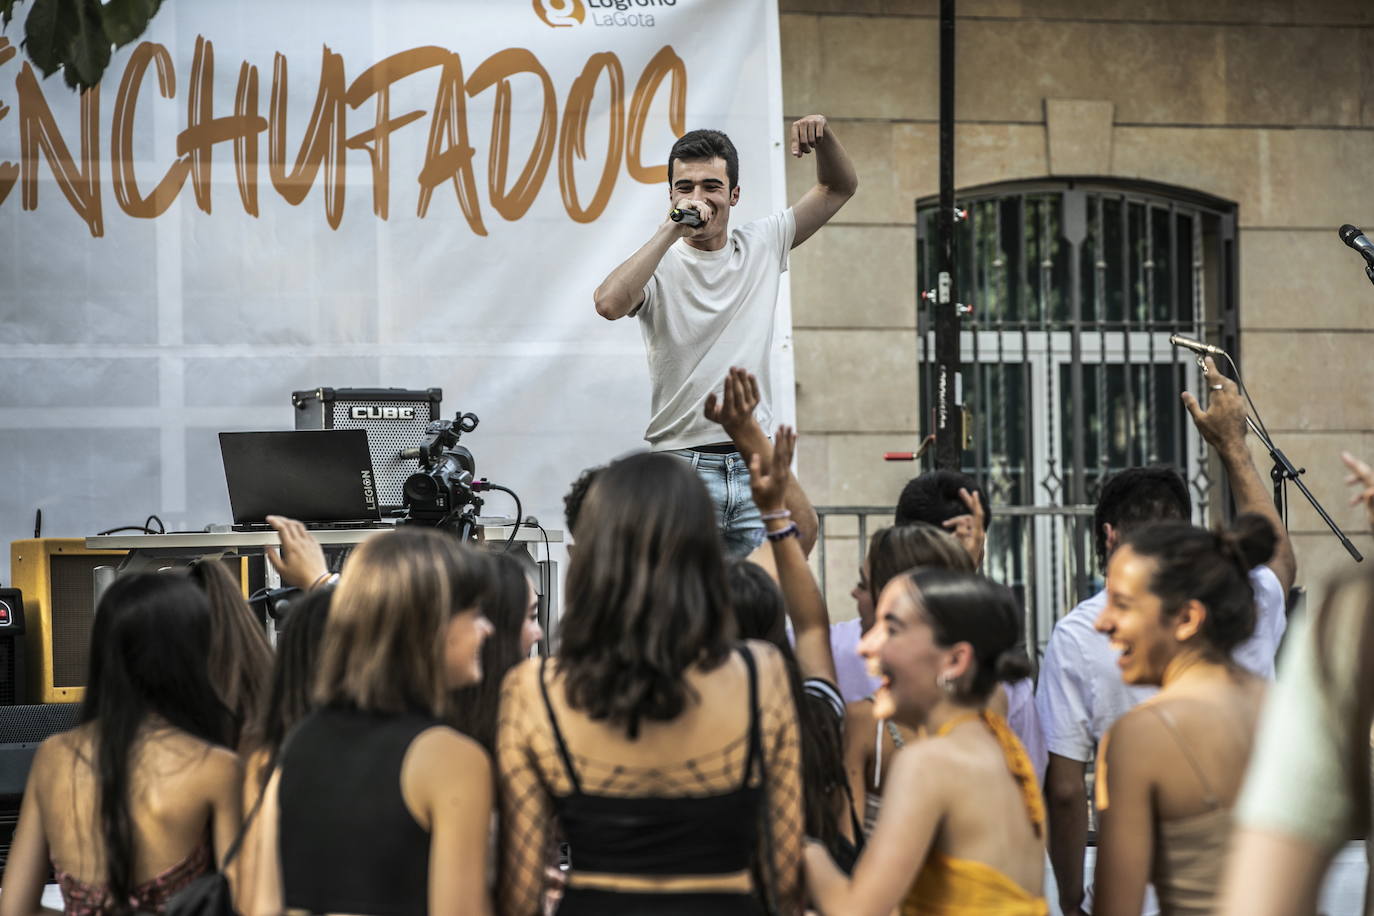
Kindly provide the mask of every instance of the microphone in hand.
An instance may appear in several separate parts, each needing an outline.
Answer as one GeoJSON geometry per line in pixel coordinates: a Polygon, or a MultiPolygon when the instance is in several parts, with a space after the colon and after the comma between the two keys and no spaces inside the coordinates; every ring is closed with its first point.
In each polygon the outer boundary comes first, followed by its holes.
{"type": "Polygon", "coordinates": [[[1216,356],[1225,355],[1225,351],[1218,347],[1175,334],[1171,334],[1168,339],[1170,345],[1187,349],[1201,355],[1206,354],[1216,356]]]}
{"type": "Polygon", "coordinates": [[[700,212],[696,208],[688,207],[675,208],[670,211],[669,217],[672,221],[681,223],[687,226],[695,228],[701,226],[703,222],[700,212]]]}

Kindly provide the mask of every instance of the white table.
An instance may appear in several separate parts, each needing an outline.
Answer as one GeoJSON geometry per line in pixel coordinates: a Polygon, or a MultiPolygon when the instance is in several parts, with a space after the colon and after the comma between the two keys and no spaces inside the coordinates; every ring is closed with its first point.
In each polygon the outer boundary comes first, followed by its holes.
{"type": "MultiPolygon", "coordinates": [[[[113,534],[86,537],[86,546],[91,549],[128,550],[115,573],[152,572],[203,557],[243,556],[261,556],[265,548],[279,546],[280,542],[276,531],[222,531],[152,534],[113,534]]],[[[558,564],[549,556],[539,559],[537,546],[544,543],[562,543],[564,534],[560,530],[519,527],[511,547],[512,553],[526,565],[540,597],[540,621],[546,635],[539,648],[545,652],[550,648],[549,635],[555,632],[558,618],[558,564]]],[[[393,526],[363,528],[312,530],[312,534],[329,553],[351,548],[393,526]]],[[[512,526],[509,519],[481,518],[477,542],[489,549],[500,549],[511,536],[512,526]]],[[[113,575],[96,581],[96,602],[113,575]]],[[[265,574],[270,585],[278,584],[274,569],[265,563],[265,574]]]]}

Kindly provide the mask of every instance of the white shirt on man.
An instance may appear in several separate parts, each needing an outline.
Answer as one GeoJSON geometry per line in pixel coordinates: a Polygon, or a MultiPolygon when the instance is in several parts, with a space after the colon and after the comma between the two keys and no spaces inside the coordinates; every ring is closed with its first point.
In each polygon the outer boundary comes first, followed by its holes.
{"type": "Polygon", "coordinates": [[[702,252],[679,239],[666,252],[644,290],[644,301],[636,311],[645,344],[651,385],[651,418],[644,437],[655,452],[685,448],[723,441],[721,427],[702,416],[706,396],[718,388],[732,366],[743,366],[761,380],[761,401],[755,416],[766,431],[771,430],[772,416],[768,387],[776,306],[782,273],[788,269],[788,255],[795,233],[795,218],[791,208],[733,229],[722,249],[702,252]]]}

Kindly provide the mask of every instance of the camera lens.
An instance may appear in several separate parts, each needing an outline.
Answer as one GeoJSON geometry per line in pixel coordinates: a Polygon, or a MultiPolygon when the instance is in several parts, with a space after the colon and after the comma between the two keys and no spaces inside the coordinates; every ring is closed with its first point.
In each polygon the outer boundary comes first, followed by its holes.
{"type": "Polygon", "coordinates": [[[432,502],[439,494],[438,484],[430,475],[422,473],[416,473],[407,478],[403,488],[404,497],[408,503],[425,503],[432,502]]]}

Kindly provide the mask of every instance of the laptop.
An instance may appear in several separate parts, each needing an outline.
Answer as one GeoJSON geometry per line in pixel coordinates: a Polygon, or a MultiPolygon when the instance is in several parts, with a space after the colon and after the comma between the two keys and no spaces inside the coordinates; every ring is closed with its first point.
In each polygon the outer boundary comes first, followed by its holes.
{"type": "Polygon", "coordinates": [[[316,528],[366,527],[381,524],[377,492],[366,429],[332,429],[258,432],[220,432],[219,439],[235,530],[266,530],[266,516],[270,514],[290,517],[316,528]]]}

